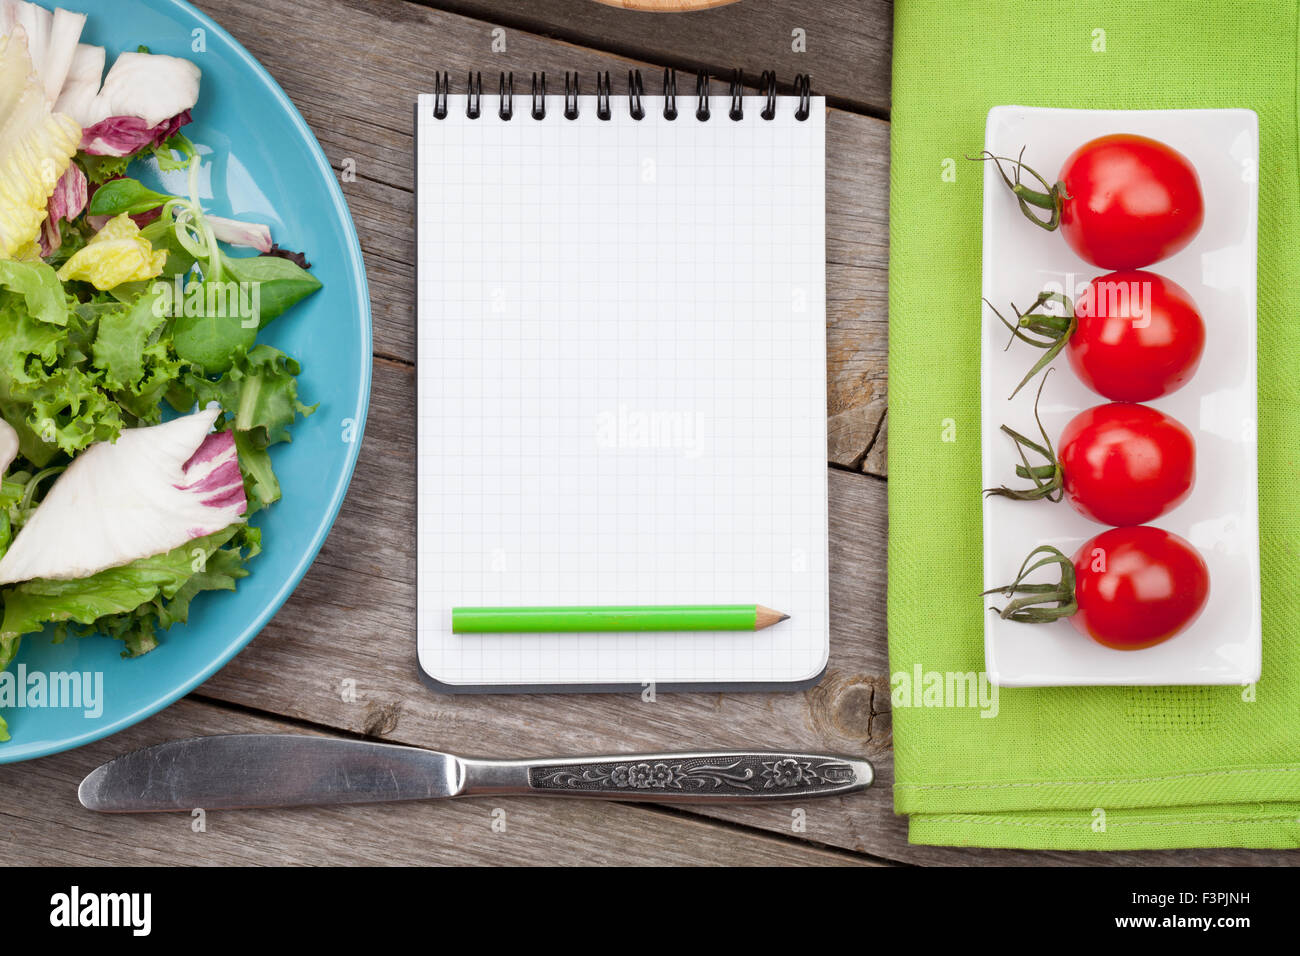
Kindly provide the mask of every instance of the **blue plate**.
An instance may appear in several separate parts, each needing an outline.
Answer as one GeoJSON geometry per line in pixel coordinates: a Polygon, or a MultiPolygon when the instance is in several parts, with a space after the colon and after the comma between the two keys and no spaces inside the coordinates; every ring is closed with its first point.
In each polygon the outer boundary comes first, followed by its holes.
{"type": "Polygon", "coordinates": [[[201,95],[186,135],[205,149],[203,200],[215,214],[267,223],[280,246],[304,252],[325,288],[273,322],[259,338],[300,360],[299,397],[321,407],[293,428],[293,443],[277,446],[271,454],[284,497],[252,521],[263,529],[264,548],[235,592],[204,593],[193,603],[189,623],[161,633],[160,647],[137,659],[122,659],[120,642],[96,636],[52,644],[45,636],[28,636],[10,671],[15,674],[102,674],[102,713],[87,716],[84,707],[0,707],[13,739],[0,745],[0,762],[13,762],[67,750],[120,731],[172,703],[211,676],[256,635],[293,591],[325,540],[343,500],[360,447],[369,397],[372,347],[369,299],[358,238],[334,173],[312,133],[287,96],[256,60],[219,25],[181,0],[61,0],[57,5],[89,14],[83,41],[106,46],[110,65],[117,52],[147,45],[151,51],[190,58],[202,68],[201,95]],[[201,39],[206,51],[194,52],[201,39]]]}

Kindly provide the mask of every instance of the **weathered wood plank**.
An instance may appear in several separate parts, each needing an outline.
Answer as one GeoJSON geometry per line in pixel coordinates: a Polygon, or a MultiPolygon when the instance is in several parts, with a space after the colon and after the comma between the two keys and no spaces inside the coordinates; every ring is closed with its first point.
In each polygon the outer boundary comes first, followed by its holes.
{"type": "MultiPolygon", "coordinates": [[[[651,706],[634,697],[578,696],[445,697],[430,693],[415,679],[413,534],[414,434],[407,410],[413,400],[411,275],[411,103],[436,68],[462,72],[472,64],[516,71],[650,67],[524,32],[524,14],[494,0],[447,0],[476,20],[392,1],[318,0],[302,7],[287,0],[199,0],[270,67],[316,130],[336,168],[355,168],[357,179],[344,185],[366,250],[375,307],[376,353],[399,361],[377,360],[372,417],[356,479],[334,534],[296,595],[252,646],[199,692],[206,697],[396,741],[497,754],[619,748],[778,745],[834,749],[869,755],[880,770],[880,785],[868,794],[808,805],[805,839],[911,862],[1271,863],[1292,861],[1295,855],[1231,851],[1098,855],[1016,853],[909,847],[903,822],[891,813],[890,716],[884,630],[885,483],[842,471],[832,471],[832,651],[831,667],[821,685],[805,694],[663,695],[651,706]],[[510,18],[506,54],[489,53],[491,18],[510,18]],[[358,701],[348,704],[341,692],[345,680],[357,681],[358,701]]],[[[832,460],[883,475],[885,392],[888,126],[832,110],[828,140],[828,266],[832,428],[846,415],[832,460]]],[[[74,780],[100,758],[140,744],[203,730],[273,727],[241,713],[186,701],[134,730],[93,747],[0,771],[13,802],[0,805],[0,832],[10,835],[4,852],[47,854],[50,862],[118,861],[139,845],[134,861],[157,860],[173,846],[123,831],[74,856],[58,855],[66,840],[53,836],[44,807],[72,797],[74,780]],[[44,816],[27,818],[38,803],[44,816]]],[[[237,840],[253,847],[200,849],[200,860],[261,859],[310,860],[313,845],[347,846],[361,860],[405,861],[412,830],[396,808],[281,812],[326,815],[297,833],[278,816],[248,823],[237,840]],[[357,826],[375,827],[360,850],[355,849],[357,826]]],[[[719,834],[688,816],[599,804],[531,804],[539,830],[553,830],[516,857],[499,853],[471,819],[434,850],[460,842],[485,859],[554,859],[565,845],[576,845],[573,860],[599,860],[627,836],[600,844],[591,833],[624,825],[599,813],[625,810],[643,834],[643,817],[670,816],[697,828],[674,839],[712,848],[700,858],[725,859],[726,847],[757,838],[788,852],[791,844],[733,829],[719,834]]],[[[589,42],[644,61],[728,68],[740,60],[729,46],[640,26],[653,18],[611,11],[646,35],[608,31],[589,42]]],[[[602,10],[581,0],[548,0],[533,28],[579,43],[602,10]]],[[[708,815],[785,834],[793,832],[788,808],[709,808],[708,815]]],[[[885,104],[835,92],[833,65],[814,67],[816,87],[849,103],[885,104]]],[[[671,18],[689,34],[705,15],[671,18]]],[[[739,45],[744,56],[768,54],[748,40],[739,45]]],[[[873,6],[867,30],[888,27],[873,6]]],[[[834,60],[848,71],[853,57],[834,60]]],[[[65,830],[83,827],[69,816],[65,830]]]]}
{"type": "MultiPolygon", "coordinates": [[[[434,71],[445,67],[457,75],[473,66],[523,70],[626,69],[628,61],[534,36],[520,36],[503,55],[489,53],[490,36],[484,23],[392,0],[361,4],[327,0],[302,5],[286,0],[203,0],[201,4],[264,61],[310,122],[336,169],[349,171],[343,185],[365,252],[372,292],[376,354],[410,361],[414,353],[414,230],[412,109],[417,91],[430,88],[434,71]],[[274,35],[263,30],[268,16],[278,24],[274,35]],[[301,42],[283,44],[283,35],[301,36],[301,42]],[[357,37],[364,37],[365,51],[357,50],[357,37]]],[[[888,123],[832,109],[828,125],[827,202],[829,415],[854,423],[866,415],[871,427],[832,428],[839,438],[830,460],[846,465],[863,459],[884,405],[887,356],[888,123]]]]}
{"type": "Polygon", "coordinates": [[[892,0],[823,0],[817,3],[802,3],[797,0],[754,0],[685,15],[657,16],[634,11],[593,7],[589,0],[532,0],[524,4],[502,0],[416,0],[421,3],[464,14],[492,24],[557,37],[573,43],[685,69],[708,68],[719,74],[738,68],[755,75],[764,70],[776,70],[781,80],[789,80],[798,71],[812,74],[816,92],[854,109],[882,116],[889,112],[892,21],[892,0]],[[795,52],[796,30],[803,30],[804,52],[795,52]]]}
{"type": "Polygon", "coordinates": [[[828,459],[831,464],[854,470],[864,468],[869,451],[873,448],[884,421],[886,407],[884,401],[875,401],[863,406],[859,406],[828,416],[828,459]]]}
{"type": "Polygon", "coordinates": [[[282,721],[260,718],[195,701],[185,701],[122,734],[75,751],[0,769],[0,865],[386,865],[403,864],[684,865],[862,865],[862,858],[743,830],[719,828],[692,816],[627,804],[580,801],[493,798],[351,806],[209,812],[201,822],[205,829],[196,833],[192,814],[101,815],[82,809],[75,796],[78,783],[95,766],[123,752],[180,736],[240,732],[308,732],[282,721]],[[504,832],[493,829],[494,811],[504,812],[504,832]]]}
{"type": "Polygon", "coordinates": [[[877,435],[864,458],[861,469],[866,473],[880,477],[885,477],[887,472],[887,434],[888,418],[887,413],[882,419],[881,426],[877,435]]]}
{"type": "Polygon", "coordinates": [[[688,12],[738,2],[738,0],[595,0],[609,5],[634,10],[653,12],[688,12]]]}

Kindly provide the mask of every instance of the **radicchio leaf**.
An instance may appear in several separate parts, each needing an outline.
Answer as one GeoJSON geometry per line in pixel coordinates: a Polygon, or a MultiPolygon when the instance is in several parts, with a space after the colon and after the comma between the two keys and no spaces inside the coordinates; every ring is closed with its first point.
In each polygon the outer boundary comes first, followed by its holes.
{"type": "Polygon", "coordinates": [[[71,221],[81,214],[87,203],[89,190],[87,178],[79,166],[73,163],[64,171],[48,201],[46,219],[42,226],[41,241],[41,255],[48,258],[61,247],[62,241],[60,225],[61,221],[71,221]]]}
{"type": "Polygon", "coordinates": [[[90,155],[123,157],[132,155],[144,149],[159,146],[192,120],[188,109],[152,127],[145,120],[135,116],[111,116],[83,130],[80,146],[81,151],[90,155]]]}

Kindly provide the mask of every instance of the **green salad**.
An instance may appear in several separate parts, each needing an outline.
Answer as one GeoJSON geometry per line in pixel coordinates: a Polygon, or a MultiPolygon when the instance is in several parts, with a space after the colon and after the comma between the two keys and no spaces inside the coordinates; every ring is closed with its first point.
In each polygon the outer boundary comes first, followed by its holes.
{"type": "Polygon", "coordinates": [[[104,77],[105,50],[79,42],[86,17],[29,3],[0,0],[0,472],[0,671],[10,666],[24,636],[48,630],[55,641],[91,632],[119,639],[127,657],[149,652],[173,623],[186,621],[193,597],[206,590],[233,590],[261,546],[260,531],[246,520],[282,495],[267,449],[288,439],[295,418],[312,413],[298,398],[295,359],[259,340],[265,326],[321,287],[303,256],[274,246],[267,226],[214,217],[202,205],[203,153],[183,132],[199,95],[199,68],[184,59],[154,55],[144,48],[120,55],[104,77]],[[145,186],[131,171],[153,167],[183,187],[174,196],[145,186]]]}

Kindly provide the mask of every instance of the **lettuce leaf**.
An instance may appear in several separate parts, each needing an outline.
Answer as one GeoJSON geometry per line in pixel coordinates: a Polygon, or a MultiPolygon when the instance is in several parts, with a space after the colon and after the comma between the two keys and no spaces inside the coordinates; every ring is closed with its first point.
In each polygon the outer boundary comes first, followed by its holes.
{"type": "Polygon", "coordinates": [[[79,368],[58,368],[37,383],[15,391],[13,396],[28,406],[24,426],[42,442],[43,449],[32,448],[30,454],[22,441],[24,430],[11,420],[20,437],[20,452],[35,464],[44,465],[59,451],[71,456],[97,442],[114,440],[125,423],[119,406],[97,386],[96,380],[79,368]]]}
{"type": "Polygon", "coordinates": [[[92,155],[80,152],[76,158],[92,185],[100,185],[125,174],[132,158],[131,156],[92,155]]]}
{"type": "Polygon", "coordinates": [[[76,152],[81,138],[81,127],[67,115],[52,112],[21,31],[0,38],[0,259],[14,258],[35,243],[47,214],[47,201],[76,152]]]}
{"type": "Polygon", "coordinates": [[[113,289],[124,284],[145,281],[161,274],[168,260],[168,254],[165,250],[155,251],[147,239],[142,236],[140,228],[125,212],[111,220],[80,249],[70,257],[58,271],[57,276],[64,281],[78,280],[90,283],[101,291],[113,289]]]}
{"type": "Polygon", "coordinates": [[[28,313],[34,319],[57,326],[66,326],[68,318],[68,302],[61,283],[53,268],[43,262],[22,262],[10,260],[0,260],[0,287],[11,290],[23,299],[28,313]]]}
{"type": "Polygon", "coordinates": [[[105,386],[117,390],[135,387],[146,375],[147,351],[152,334],[164,324],[166,317],[156,314],[157,295],[146,294],[137,299],[133,305],[107,311],[99,317],[96,336],[92,349],[94,366],[103,373],[105,386]]]}
{"type": "Polygon", "coordinates": [[[0,398],[10,396],[19,387],[38,383],[46,374],[46,366],[56,365],[62,353],[65,334],[64,328],[35,319],[18,295],[0,291],[0,398]]]}
{"type": "MultiPolygon", "coordinates": [[[[75,342],[70,329],[33,318],[26,299],[13,292],[0,291],[0,414],[18,432],[22,457],[42,468],[61,452],[71,455],[95,441],[115,438],[123,422],[117,405],[98,386],[96,380],[75,365],[75,342]],[[60,365],[71,357],[72,365],[60,365]]],[[[65,324],[69,322],[67,307],[60,295],[65,324]]]]}
{"type": "Polygon", "coordinates": [[[9,665],[24,635],[42,631],[50,622],[60,626],[55,639],[64,638],[76,626],[124,641],[124,656],[139,656],[157,645],[157,629],[167,630],[175,623],[187,621],[191,601],[199,593],[210,590],[235,590],[236,581],[249,573],[243,565],[260,551],[260,532],[241,523],[189,542],[169,552],[99,572],[87,578],[65,581],[40,579],[24,582],[0,592],[4,602],[3,620],[0,624],[0,670],[9,665]]]}

